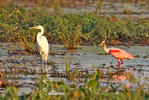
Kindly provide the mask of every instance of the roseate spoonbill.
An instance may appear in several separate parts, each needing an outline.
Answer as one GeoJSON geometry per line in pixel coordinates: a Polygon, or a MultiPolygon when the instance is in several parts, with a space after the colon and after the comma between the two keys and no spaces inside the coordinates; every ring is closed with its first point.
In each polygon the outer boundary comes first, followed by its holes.
{"type": "MultiPolygon", "coordinates": [[[[29,29],[38,29],[42,31],[38,32],[36,39],[37,39],[37,42],[39,46],[39,52],[42,58],[43,61],[44,59],[44,71],[45,69],[45,64],[48,58],[49,48],[49,46],[47,38],[44,36],[43,37],[44,30],[43,26],[39,25],[34,27],[29,27],[29,29]]],[[[41,62],[42,62],[42,61],[41,60],[41,62]]]]}
{"type": "Polygon", "coordinates": [[[121,64],[123,64],[123,60],[121,59],[134,59],[134,57],[132,55],[125,51],[121,49],[117,48],[107,48],[105,43],[105,39],[104,42],[103,40],[101,44],[98,45],[100,46],[104,46],[104,50],[107,54],[108,53],[110,52],[112,56],[115,56],[113,57],[117,58],[118,64],[116,66],[120,67],[121,64]],[[121,61],[121,62],[120,63],[120,61],[121,61]]]}

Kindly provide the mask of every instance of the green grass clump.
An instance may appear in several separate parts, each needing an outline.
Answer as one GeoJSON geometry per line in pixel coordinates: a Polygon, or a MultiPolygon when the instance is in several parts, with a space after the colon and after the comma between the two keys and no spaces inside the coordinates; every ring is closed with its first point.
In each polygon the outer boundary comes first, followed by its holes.
{"type": "Polygon", "coordinates": [[[59,38],[60,38],[64,46],[68,49],[74,49],[78,48],[80,43],[82,42],[82,38],[83,38],[87,39],[88,37],[81,33],[80,30],[80,26],[76,26],[76,27],[75,31],[67,33],[65,33],[59,32],[58,35],[59,33],[59,38]]]}

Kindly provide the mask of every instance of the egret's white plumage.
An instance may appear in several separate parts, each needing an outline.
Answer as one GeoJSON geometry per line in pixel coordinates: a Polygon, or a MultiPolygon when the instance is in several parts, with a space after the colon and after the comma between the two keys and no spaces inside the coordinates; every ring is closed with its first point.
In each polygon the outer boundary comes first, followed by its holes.
{"type": "Polygon", "coordinates": [[[43,37],[44,30],[43,26],[39,25],[40,26],[30,27],[30,29],[38,29],[42,31],[38,32],[37,36],[36,39],[37,37],[37,42],[39,46],[39,51],[42,58],[43,61],[44,59],[44,63],[47,61],[48,57],[49,50],[49,46],[47,38],[44,36],[43,37]]]}

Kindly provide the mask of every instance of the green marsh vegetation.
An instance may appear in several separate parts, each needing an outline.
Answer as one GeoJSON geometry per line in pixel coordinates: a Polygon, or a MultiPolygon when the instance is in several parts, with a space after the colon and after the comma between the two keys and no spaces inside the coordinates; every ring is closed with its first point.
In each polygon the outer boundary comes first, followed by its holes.
{"type": "Polygon", "coordinates": [[[120,19],[113,15],[104,14],[104,15],[97,14],[97,12],[96,11],[83,13],[64,13],[63,9],[58,5],[56,4],[51,6],[54,10],[53,12],[49,12],[43,7],[39,7],[41,6],[27,8],[23,6],[19,6],[13,3],[2,3],[0,6],[0,36],[1,40],[8,42],[20,42],[26,51],[31,52],[34,50],[33,45],[35,43],[36,39],[36,33],[39,31],[32,30],[32,31],[28,29],[29,27],[37,25],[43,25],[45,29],[45,33],[44,35],[48,38],[49,42],[49,43],[53,43],[62,44],[68,49],[77,48],[79,44],[92,44],[96,43],[105,38],[109,38],[110,42],[112,40],[116,40],[124,42],[127,41],[125,40],[130,41],[134,43],[138,43],[142,41],[146,41],[147,42],[149,38],[149,21],[146,19],[142,20],[142,19],[135,21],[131,20],[131,18],[127,17],[129,18],[120,19]]]}
{"type": "Polygon", "coordinates": [[[104,84],[106,84],[106,87],[99,83],[101,82],[102,84],[104,75],[105,75],[101,69],[97,69],[95,66],[94,71],[95,72],[91,74],[87,74],[83,79],[79,77],[83,77],[81,73],[80,72],[76,70],[72,72],[69,72],[71,76],[70,76],[72,84],[67,84],[63,81],[58,80],[56,81],[50,81],[50,79],[45,75],[41,75],[39,79],[39,83],[35,89],[31,93],[24,95],[22,95],[18,96],[18,89],[14,87],[7,87],[7,88],[4,95],[0,97],[1,99],[2,100],[47,100],[64,100],[62,99],[69,100],[88,100],[93,99],[93,100],[97,99],[112,100],[148,100],[149,96],[148,89],[146,89],[146,85],[144,84],[139,84],[139,80],[138,82],[135,77],[130,73],[126,73],[127,81],[128,83],[118,82],[119,83],[111,81],[111,77],[108,77],[108,82],[104,84]],[[78,85],[82,83],[84,83],[82,85],[78,85]],[[129,86],[129,82],[131,85],[129,86]]]}

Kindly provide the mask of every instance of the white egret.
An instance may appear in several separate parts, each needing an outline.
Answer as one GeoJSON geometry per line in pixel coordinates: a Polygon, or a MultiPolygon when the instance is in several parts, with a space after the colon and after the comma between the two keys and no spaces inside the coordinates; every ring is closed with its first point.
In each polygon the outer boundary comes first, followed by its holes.
{"type": "Polygon", "coordinates": [[[48,41],[46,37],[44,35],[43,37],[44,30],[43,26],[39,25],[34,27],[29,27],[29,29],[38,29],[42,31],[38,32],[36,39],[37,39],[37,42],[39,46],[39,52],[42,58],[43,61],[44,59],[44,71],[45,69],[45,64],[48,59],[49,47],[48,41]]]}

